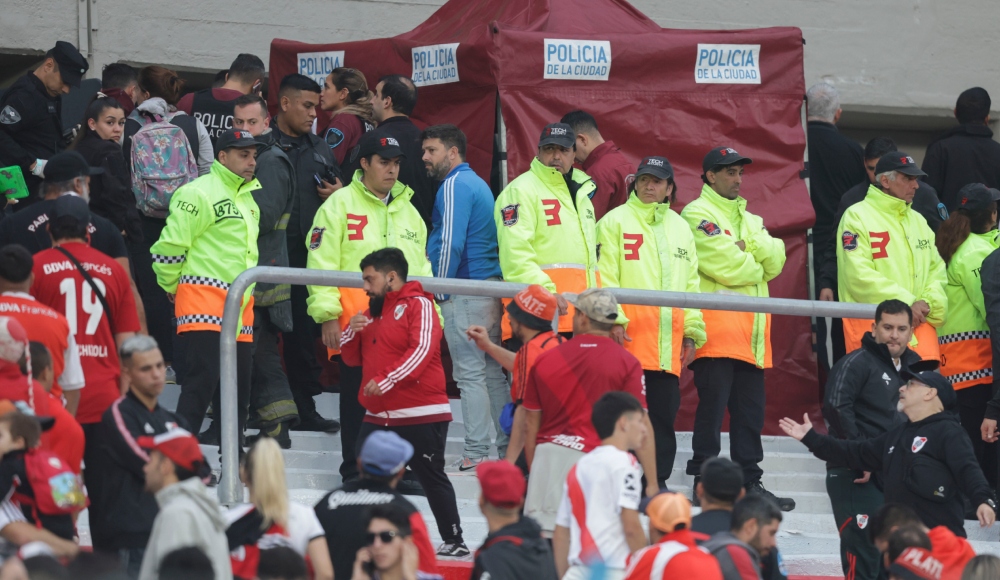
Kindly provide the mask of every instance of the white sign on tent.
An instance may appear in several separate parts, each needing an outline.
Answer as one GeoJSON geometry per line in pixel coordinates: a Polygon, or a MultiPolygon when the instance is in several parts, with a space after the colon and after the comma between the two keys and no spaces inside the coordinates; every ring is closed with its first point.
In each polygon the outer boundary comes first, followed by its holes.
{"type": "Polygon", "coordinates": [[[326,78],[333,70],[344,66],[345,51],[327,51],[323,52],[297,53],[297,63],[298,73],[309,77],[322,86],[326,78]]]}
{"type": "Polygon", "coordinates": [[[610,41],[581,40],[571,39],[544,39],[544,79],[551,79],[608,81],[611,67],[611,48],[610,41]]]}

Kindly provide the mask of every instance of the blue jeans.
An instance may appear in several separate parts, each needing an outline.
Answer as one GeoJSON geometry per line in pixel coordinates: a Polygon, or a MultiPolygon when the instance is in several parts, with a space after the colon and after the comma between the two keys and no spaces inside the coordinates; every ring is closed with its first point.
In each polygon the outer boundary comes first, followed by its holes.
{"type": "Polygon", "coordinates": [[[146,548],[125,548],[118,550],[122,573],[123,571],[130,580],[138,579],[146,548]]]}
{"type": "Polygon", "coordinates": [[[452,361],[453,375],[461,393],[461,403],[466,433],[464,456],[474,459],[488,456],[491,444],[489,425],[491,418],[497,434],[496,444],[500,458],[505,456],[508,438],[499,427],[499,416],[504,406],[510,399],[510,389],[501,366],[469,340],[465,333],[470,325],[479,325],[486,328],[493,342],[500,344],[502,305],[497,298],[453,295],[446,301],[439,304],[445,321],[444,331],[452,361]]]}

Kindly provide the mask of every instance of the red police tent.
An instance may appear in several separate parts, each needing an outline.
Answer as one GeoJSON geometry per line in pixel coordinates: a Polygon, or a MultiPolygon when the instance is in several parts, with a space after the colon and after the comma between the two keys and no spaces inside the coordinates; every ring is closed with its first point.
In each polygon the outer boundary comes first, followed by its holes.
{"type": "MultiPolygon", "coordinates": [[[[381,75],[396,73],[412,76],[419,87],[418,103],[412,117],[419,126],[449,122],[460,126],[469,138],[469,164],[488,181],[499,141],[496,137],[498,99],[506,129],[508,173],[512,178],[526,170],[534,153],[541,128],[574,108],[585,109],[597,118],[601,132],[634,161],[646,155],[667,155],[677,175],[679,209],[699,194],[702,156],[713,146],[729,145],[755,160],[746,173],[742,190],[751,211],[762,216],[769,231],[785,240],[788,259],[783,273],[770,284],[772,297],[806,298],[808,294],[806,229],[813,224],[814,215],[801,174],[805,141],[800,118],[804,87],[802,34],[798,28],[710,31],[663,29],[623,0],[450,0],[415,30],[392,38],[316,45],[277,39],[272,42],[270,77],[272,100],[282,76],[297,71],[321,80],[336,65],[361,69],[373,87],[381,75]]],[[[777,432],[776,418],[818,408],[816,365],[811,345],[810,321],[806,318],[775,316],[772,327],[774,369],[768,371],[768,432],[777,432]]],[[[696,398],[687,372],[679,426],[690,429],[696,398]]]]}

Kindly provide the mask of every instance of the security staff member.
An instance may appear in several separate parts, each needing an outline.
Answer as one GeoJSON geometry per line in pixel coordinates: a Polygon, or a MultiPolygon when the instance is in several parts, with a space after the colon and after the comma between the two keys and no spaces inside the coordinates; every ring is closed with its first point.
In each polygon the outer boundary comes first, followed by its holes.
{"type": "MultiPolygon", "coordinates": [[[[360,272],[361,259],[374,251],[388,246],[401,249],[414,275],[432,277],[433,273],[425,252],[427,233],[423,219],[411,202],[414,191],[398,180],[400,164],[403,153],[397,140],[381,128],[364,135],[359,142],[358,151],[361,167],[355,174],[351,183],[329,198],[317,212],[309,238],[305,245],[308,250],[308,268],[360,272]]],[[[308,286],[308,313],[322,328],[322,336],[331,358],[339,353],[342,330],[348,326],[351,317],[368,308],[368,297],[362,289],[321,286],[308,286]]],[[[345,480],[358,476],[354,452],[358,434],[366,412],[357,399],[361,384],[361,368],[347,365],[340,359],[340,401],[343,459],[340,470],[345,480]]]]}
{"type": "Polygon", "coordinates": [[[82,77],[89,68],[88,62],[72,44],[59,40],[53,49],[47,52],[44,60],[36,69],[17,80],[0,98],[0,167],[18,165],[24,174],[28,189],[33,194],[21,200],[15,208],[24,208],[37,201],[38,186],[43,178],[45,164],[52,155],[65,149],[68,143],[64,140],[60,112],[62,95],[68,93],[71,87],[79,87],[82,77]]]}
{"type": "MultiPolygon", "coordinates": [[[[947,280],[945,265],[935,247],[935,235],[923,218],[910,208],[918,183],[918,178],[926,175],[906,153],[893,151],[883,155],[876,166],[876,183],[870,186],[865,200],[848,208],[839,226],[841,241],[837,245],[838,283],[840,301],[875,304],[895,297],[911,305],[914,321],[914,338],[910,346],[925,360],[941,360],[935,328],[944,323],[947,307],[947,298],[944,287],[947,280]]],[[[869,323],[861,319],[843,319],[846,350],[850,352],[857,349],[869,323]]]]}
{"type": "MultiPolygon", "coordinates": [[[[596,189],[593,181],[583,172],[574,168],[575,134],[568,124],[554,122],[543,129],[539,142],[537,156],[531,161],[530,170],[516,178],[502,191],[495,204],[494,217],[497,225],[501,271],[505,281],[540,285],[554,294],[565,292],[578,293],[597,286],[597,240],[594,210],[590,197],[596,189]]],[[[572,315],[559,317],[558,332],[572,333],[572,315]]],[[[503,326],[503,338],[511,337],[509,323],[505,316],[503,326]]],[[[560,296],[560,315],[565,313],[567,306],[560,296]]]]}
{"type": "Polygon", "coordinates": [[[977,507],[977,516],[982,527],[992,525],[996,517],[994,496],[978,464],[967,436],[952,414],[958,399],[949,380],[933,370],[916,370],[936,366],[932,363],[920,363],[899,373],[907,383],[900,387],[898,408],[909,420],[876,437],[858,441],[841,440],[815,432],[807,414],[803,415],[804,423],[800,424],[787,417],[778,422],[785,434],[803,442],[816,457],[848,466],[853,469],[881,473],[885,495],[895,502],[912,506],[927,527],[946,526],[956,535],[966,538],[962,493],[977,507]]]}
{"type": "MultiPolygon", "coordinates": [[[[647,157],[640,163],[631,193],[625,204],[609,211],[597,224],[598,243],[601,248],[598,264],[603,286],[682,292],[699,292],[698,257],[694,238],[685,221],[670,208],[670,198],[675,188],[672,166],[665,157],[647,157]]],[[[620,305],[618,318],[610,336],[640,360],[645,375],[647,403],[657,449],[657,472],[662,486],[671,473],[676,453],[674,422],[680,403],[679,376],[682,368],[693,361],[696,348],[706,343],[705,325],[700,310],[649,306],[620,305]]]]}
{"type": "MultiPolygon", "coordinates": [[[[722,422],[727,406],[730,410],[730,442],[732,459],[742,467],[747,492],[767,495],[785,511],[794,509],[795,502],[789,498],[777,498],[763,487],[759,462],[763,460],[761,433],[764,423],[765,401],[764,369],[772,367],[769,314],[710,311],[702,312],[708,338],[704,346],[698,349],[691,367],[699,397],[695,420],[693,442],[694,455],[687,465],[687,474],[699,476],[703,461],[719,454],[722,422]]],[[[700,197],[686,206],[681,213],[693,233],[697,249],[701,291],[736,293],[754,297],[768,297],[768,281],[780,274],[786,259],[784,243],[768,234],[762,219],[746,210],[747,200],[739,195],[744,167],[753,162],[731,147],[716,147],[703,160],[703,186],[700,197]]]]}
{"type": "MultiPolygon", "coordinates": [[[[218,154],[209,173],[179,188],[172,197],[166,225],[159,239],[151,248],[153,267],[160,285],[174,304],[178,332],[186,343],[184,364],[187,371],[176,411],[187,424],[199,429],[220,380],[220,336],[223,311],[228,289],[238,275],[258,264],[257,243],[260,211],[251,193],[262,186],[254,176],[258,143],[248,131],[236,129],[223,132],[218,141],[218,154]]],[[[253,284],[244,293],[241,309],[241,324],[236,338],[237,346],[238,425],[241,441],[248,410],[253,332],[253,284]]]]}
{"type": "MultiPolygon", "coordinates": [[[[912,313],[908,305],[898,300],[887,300],[878,305],[871,332],[864,335],[861,348],[848,354],[833,366],[826,386],[822,411],[831,436],[841,440],[859,441],[879,436],[902,422],[906,418],[897,411],[900,387],[905,383],[899,372],[920,361],[920,357],[907,347],[912,335],[912,313]]],[[[880,552],[871,544],[866,527],[869,518],[875,514],[884,502],[883,494],[869,472],[856,471],[843,464],[828,461],[826,483],[840,537],[840,551],[843,571],[846,577],[861,580],[877,578],[881,569],[880,552]]]]}

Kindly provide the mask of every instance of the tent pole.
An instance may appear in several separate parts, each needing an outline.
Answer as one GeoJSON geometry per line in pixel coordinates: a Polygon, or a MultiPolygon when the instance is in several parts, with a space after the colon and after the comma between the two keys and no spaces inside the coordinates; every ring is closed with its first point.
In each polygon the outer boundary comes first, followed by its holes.
{"type": "Polygon", "coordinates": [[[501,109],[499,95],[498,93],[496,104],[496,126],[498,127],[500,152],[500,186],[501,192],[508,184],[508,172],[507,149],[506,128],[501,109]]]}

